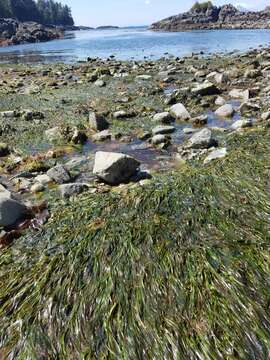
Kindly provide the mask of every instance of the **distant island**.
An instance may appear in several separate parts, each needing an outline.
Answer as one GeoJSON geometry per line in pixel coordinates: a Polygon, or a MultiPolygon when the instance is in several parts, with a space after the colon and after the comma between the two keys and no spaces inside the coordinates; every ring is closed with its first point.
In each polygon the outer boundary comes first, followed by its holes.
{"type": "Polygon", "coordinates": [[[195,3],[191,9],[187,12],[164,19],[155,23],[150,26],[150,29],[156,31],[182,31],[208,29],[265,29],[270,28],[270,7],[266,7],[266,9],[261,11],[246,11],[245,9],[237,8],[230,4],[219,7],[213,5],[211,1],[201,3],[195,3]]]}
{"type": "Polygon", "coordinates": [[[0,0],[0,46],[47,41],[63,37],[65,29],[74,27],[74,21],[69,7],[53,0],[40,0],[36,1],[32,0],[0,0]]]}
{"type": "Polygon", "coordinates": [[[119,29],[119,27],[117,26],[108,25],[104,26],[100,26],[95,29],[99,30],[108,30],[119,29]]]}

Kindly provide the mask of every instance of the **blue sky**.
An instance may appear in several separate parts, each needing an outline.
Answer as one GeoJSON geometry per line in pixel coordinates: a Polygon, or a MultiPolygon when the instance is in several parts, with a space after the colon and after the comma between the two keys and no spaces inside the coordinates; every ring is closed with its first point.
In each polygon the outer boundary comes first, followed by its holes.
{"type": "MultiPolygon", "coordinates": [[[[95,27],[101,25],[117,25],[121,26],[134,25],[147,25],[162,18],[188,10],[196,0],[89,0],[61,0],[62,3],[65,3],[71,6],[75,21],[77,25],[87,25],[95,27]]],[[[261,9],[270,4],[268,0],[233,0],[229,1],[223,0],[217,0],[212,3],[219,5],[226,3],[240,4],[240,5],[251,9],[261,9]]]]}

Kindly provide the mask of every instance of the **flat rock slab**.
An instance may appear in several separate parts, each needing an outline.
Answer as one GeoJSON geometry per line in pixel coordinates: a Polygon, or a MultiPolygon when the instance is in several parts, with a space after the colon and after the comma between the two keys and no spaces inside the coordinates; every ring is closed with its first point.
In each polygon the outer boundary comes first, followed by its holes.
{"type": "Polygon", "coordinates": [[[136,174],[140,166],[140,164],[137,160],[132,157],[122,153],[104,152],[101,151],[96,153],[94,166],[93,173],[100,179],[109,184],[113,185],[117,185],[124,182],[128,181],[132,176],[136,174]]]}
{"type": "Polygon", "coordinates": [[[164,134],[168,134],[172,133],[177,129],[173,126],[158,126],[153,129],[152,128],[152,133],[153,135],[164,134]]]}

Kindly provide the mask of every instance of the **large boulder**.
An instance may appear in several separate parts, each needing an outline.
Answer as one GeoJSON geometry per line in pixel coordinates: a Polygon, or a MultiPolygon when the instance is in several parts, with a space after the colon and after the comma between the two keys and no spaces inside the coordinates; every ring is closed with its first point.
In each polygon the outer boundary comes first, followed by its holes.
{"type": "Polygon", "coordinates": [[[18,220],[22,219],[27,215],[28,211],[27,207],[18,201],[15,200],[10,198],[9,194],[5,192],[0,192],[0,227],[8,227],[14,225],[18,220]]]}
{"type": "Polygon", "coordinates": [[[136,174],[140,165],[138,161],[130,156],[121,153],[105,152],[100,151],[96,153],[94,167],[93,171],[96,176],[107,183],[113,185],[117,185],[124,182],[128,181],[132,176],[136,174]]]}

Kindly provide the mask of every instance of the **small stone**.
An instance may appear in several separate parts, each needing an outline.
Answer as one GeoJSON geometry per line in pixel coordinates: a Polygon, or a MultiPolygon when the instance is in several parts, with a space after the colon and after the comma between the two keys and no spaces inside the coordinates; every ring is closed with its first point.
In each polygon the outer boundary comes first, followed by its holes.
{"type": "Polygon", "coordinates": [[[108,129],[109,125],[109,124],[105,118],[101,115],[94,113],[96,112],[92,112],[90,113],[89,114],[89,124],[91,129],[95,131],[102,131],[108,129]]]}
{"type": "Polygon", "coordinates": [[[111,132],[108,131],[110,130],[103,130],[92,136],[92,140],[95,142],[100,142],[108,140],[111,140],[112,136],[111,132]]]}
{"type": "Polygon", "coordinates": [[[153,129],[152,128],[152,133],[153,135],[162,134],[168,134],[172,133],[176,130],[174,126],[158,126],[153,129]]]}
{"type": "MultiPolygon", "coordinates": [[[[261,119],[265,121],[270,119],[270,111],[266,111],[268,112],[264,112],[261,116],[261,119]]],[[[1,144],[0,146],[1,148],[1,144]]]]}
{"type": "Polygon", "coordinates": [[[8,195],[4,193],[0,193],[0,226],[5,227],[11,226],[15,224],[18,220],[23,219],[26,215],[28,211],[27,207],[23,204],[18,201],[11,199],[8,195]]]}
{"type": "Polygon", "coordinates": [[[47,171],[47,175],[55,182],[59,184],[61,184],[69,182],[71,179],[71,177],[68,171],[63,165],[59,164],[47,171]]]}
{"type": "Polygon", "coordinates": [[[226,102],[224,98],[220,96],[218,96],[215,101],[215,105],[220,106],[222,106],[226,104],[226,102]]]}
{"type": "Polygon", "coordinates": [[[227,149],[225,148],[219,148],[221,149],[216,149],[212,151],[211,152],[206,158],[204,161],[204,164],[208,164],[210,162],[214,160],[219,159],[226,157],[227,153],[227,149]]]}
{"type": "Polygon", "coordinates": [[[245,119],[243,120],[239,120],[234,123],[231,127],[232,130],[236,130],[244,128],[247,128],[252,126],[252,121],[249,119],[245,119]]]}
{"type": "Polygon", "coordinates": [[[226,104],[222,106],[215,111],[215,114],[220,117],[224,117],[226,118],[230,117],[234,114],[234,110],[231,104],[226,104]]]}
{"type": "Polygon", "coordinates": [[[106,85],[106,83],[102,80],[97,80],[96,82],[95,80],[95,84],[94,82],[95,86],[100,87],[105,87],[106,85]]]}
{"type": "Polygon", "coordinates": [[[80,194],[81,193],[89,188],[87,184],[81,183],[70,183],[68,184],[63,184],[59,186],[59,190],[62,197],[65,198],[71,197],[71,196],[80,194]]]}
{"type": "Polygon", "coordinates": [[[128,117],[128,115],[126,111],[122,110],[118,111],[117,111],[113,113],[113,118],[118,119],[122,119],[128,117]]]}
{"type": "Polygon", "coordinates": [[[210,130],[206,128],[198,132],[193,135],[190,139],[186,147],[188,148],[197,149],[207,149],[213,146],[216,146],[217,142],[213,139],[211,130],[210,130]]]}
{"type": "Polygon", "coordinates": [[[30,189],[31,193],[38,193],[44,191],[45,188],[43,184],[42,186],[42,184],[37,182],[38,183],[33,184],[30,189]]]}
{"type": "Polygon", "coordinates": [[[154,136],[153,136],[151,140],[152,144],[155,145],[159,145],[163,143],[166,143],[168,140],[166,136],[161,134],[159,134],[154,136]]]}
{"type": "Polygon", "coordinates": [[[166,124],[170,123],[174,121],[174,117],[168,112],[161,112],[163,113],[158,113],[153,116],[153,120],[154,122],[158,122],[166,124]]]}
{"type": "Polygon", "coordinates": [[[179,103],[176,104],[172,106],[171,105],[170,111],[171,115],[177,119],[187,121],[185,120],[189,120],[191,117],[189,113],[183,104],[179,103]]]}
{"type": "Polygon", "coordinates": [[[36,176],[34,180],[39,183],[43,185],[46,185],[52,182],[52,178],[50,177],[46,174],[43,174],[36,176]]]}

